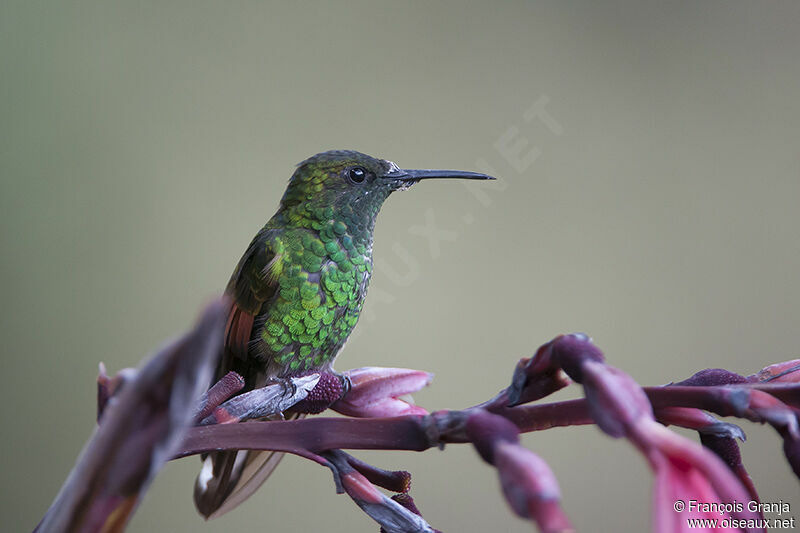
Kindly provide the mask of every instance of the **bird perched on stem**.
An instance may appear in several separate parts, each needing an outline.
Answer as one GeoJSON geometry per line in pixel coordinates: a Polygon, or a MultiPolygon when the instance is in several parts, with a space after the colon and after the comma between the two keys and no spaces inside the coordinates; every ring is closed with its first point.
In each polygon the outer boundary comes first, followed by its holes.
{"type": "MultiPolygon", "coordinates": [[[[353,151],[327,151],[301,162],[290,180],[277,212],[255,236],[239,262],[225,291],[232,300],[226,327],[223,357],[216,371],[217,380],[232,370],[245,378],[244,393],[273,381],[320,371],[332,371],[332,364],[357,323],[372,272],[373,231],[377,215],[385,199],[395,191],[404,190],[421,180],[439,178],[494,179],[484,174],[449,170],[404,170],[392,162],[353,151]]],[[[218,516],[232,509],[253,493],[266,480],[283,454],[263,451],[225,451],[211,453],[206,456],[195,487],[195,502],[199,511],[208,518],[218,516]]]]}

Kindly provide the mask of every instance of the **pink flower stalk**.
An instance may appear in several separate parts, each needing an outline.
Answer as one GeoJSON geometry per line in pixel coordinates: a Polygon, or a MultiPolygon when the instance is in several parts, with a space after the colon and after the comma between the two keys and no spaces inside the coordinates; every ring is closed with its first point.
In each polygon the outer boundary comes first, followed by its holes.
{"type": "Polygon", "coordinates": [[[122,531],[150,481],[165,460],[216,450],[266,450],[295,454],[332,469],[338,492],[346,492],[362,510],[380,524],[382,533],[436,532],[421,516],[409,494],[410,473],[384,470],[347,455],[342,449],[427,450],[448,443],[472,443],[485,461],[497,468],[502,491],[515,514],[534,521],[544,533],[574,531],[560,504],[560,491],[552,471],[539,456],[519,445],[519,433],[554,427],[595,423],[609,436],[626,438],[643,454],[654,472],[654,529],[656,533],[700,531],[763,531],[767,521],[749,504],[759,498],[742,463],[736,438],[745,439],[740,427],[717,420],[706,411],[772,425],[784,439],[784,453],[800,478],[800,360],[777,363],[748,378],[724,369],[705,369],[679,384],[642,389],[628,374],[606,364],[602,351],[584,334],[561,335],[539,348],[533,358],[521,360],[515,370],[512,385],[481,405],[460,410],[428,412],[401,398],[431,383],[431,374],[409,369],[369,367],[336,374],[332,370],[274,381],[262,388],[228,399],[242,388],[243,378],[231,372],[199,399],[221,345],[226,306],[218,304],[210,309],[195,330],[164,349],[142,368],[109,379],[102,366],[98,384],[99,427],[37,530],[122,531]],[[279,413],[318,414],[331,406],[340,413],[364,419],[324,418],[231,424],[279,413]],[[583,385],[586,399],[521,406],[567,385],[572,380],[583,385]],[[703,445],[674,433],[661,424],[670,424],[697,430],[703,445]],[[387,497],[377,487],[400,493],[387,497]]]}
{"type": "MultiPolygon", "coordinates": [[[[675,516],[675,504],[680,500],[688,504],[692,501],[709,503],[746,502],[750,500],[750,494],[730,469],[713,453],[702,446],[671,431],[655,421],[648,400],[641,388],[626,374],[603,363],[588,361],[582,365],[583,380],[592,413],[601,428],[611,435],[625,436],[646,456],[656,475],[654,498],[654,531],[661,533],[689,530],[688,518],[707,518],[703,514],[675,516]]],[[[746,520],[759,520],[760,516],[749,511],[744,507],[721,517],[720,523],[725,519],[746,520]]],[[[747,531],[760,531],[756,526],[747,531]]]]}
{"type": "Polygon", "coordinates": [[[424,415],[428,414],[427,410],[399,398],[420,390],[431,382],[433,375],[429,373],[410,369],[375,367],[365,367],[348,371],[343,373],[350,383],[350,389],[343,398],[334,403],[331,408],[344,415],[363,418],[384,417],[390,417],[406,415],[424,415]]]}
{"type": "MultiPolygon", "coordinates": [[[[566,336],[567,341],[558,355],[559,362],[573,379],[583,384],[591,415],[602,430],[612,436],[627,438],[645,455],[656,474],[656,484],[654,494],[655,515],[654,530],[661,533],[689,530],[691,526],[683,515],[675,517],[679,499],[688,505],[693,501],[720,504],[750,501],[750,495],[740,481],[722,460],[706,448],[675,433],[656,422],[650,402],[641,387],[627,374],[604,363],[602,354],[587,338],[580,336],[566,336]]],[[[760,514],[749,511],[745,505],[724,512],[719,524],[707,529],[725,530],[725,524],[733,524],[729,530],[761,531],[760,514]]],[[[767,408],[767,401],[762,398],[760,407],[767,408]]]]}

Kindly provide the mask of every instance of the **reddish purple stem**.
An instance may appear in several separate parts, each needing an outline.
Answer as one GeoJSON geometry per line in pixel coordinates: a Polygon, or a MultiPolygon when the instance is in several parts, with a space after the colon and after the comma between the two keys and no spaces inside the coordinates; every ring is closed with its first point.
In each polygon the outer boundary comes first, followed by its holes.
{"type": "MultiPolygon", "coordinates": [[[[469,441],[463,433],[462,424],[455,422],[452,427],[446,427],[468,411],[446,411],[427,416],[412,415],[399,417],[364,419],[330,418],[312,418],[299,420],[191,427],[176,458],[219,449],[264,449],[297,453],[302,450],[317,452],[333,449],[370,449],[422,451],[446,443],[464,443],[469,441]]],[[[644,390],[654,407],[694,407],[714,412],[723,416],[744,416],[748,388],[775,390],[785,397],[799,392],[800,385],[738,385],[719,387],[667,386],[661,387],[645,387],[644,390]]],[[[503,407],[496,401],[484,404],[484,408],[511,421],[524,433],[559,427],[592,424],[586,400],[578,399],[546,404],[503,407]]]]}

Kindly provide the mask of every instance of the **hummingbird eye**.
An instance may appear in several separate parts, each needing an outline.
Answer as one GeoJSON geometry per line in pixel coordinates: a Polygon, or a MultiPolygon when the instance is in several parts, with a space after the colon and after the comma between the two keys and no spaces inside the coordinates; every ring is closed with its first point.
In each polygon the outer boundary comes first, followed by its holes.
{"type": "Polygon", "coordinates": [[[366,170],[360,167],[352,167],[347,172],[347,176],[350,181],[357,184],[362,183],[365,181],[367,175],[366,170]]]}

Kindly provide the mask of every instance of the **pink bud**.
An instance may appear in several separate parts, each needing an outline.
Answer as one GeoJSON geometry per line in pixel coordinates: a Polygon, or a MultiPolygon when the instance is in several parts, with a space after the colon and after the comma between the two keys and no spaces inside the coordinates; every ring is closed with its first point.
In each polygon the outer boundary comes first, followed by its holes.
{"type": "Polygon", "coordinates": [[[349,472],[342,473],[341,478],[342,484],[348,494],[354,499],[361,502],[376,504],[381,504],[386,497],[362,475],[358,472],[353,470],[349,472]]]}
{"type": "Polygon", "coordinates": [[[494,461],[499,473],[502,490],[513,511],[521,517],[534,520],[543,533],[566,532],[575,530],[560,506],[561,495],[555,476],[545,461],[534,453],[515,442],[499,441],[494,448],[494,461]]]}
{"type": "Polygon", "coordinates": [[[519,428],[507,418],[478,409],[468,415],[464,429],[467,436],[483,459],[490,464],[495,464],[494,454],[497,446],[501,441],[519,443],[519,428]]]}
{"type": "Polygon", "coordinates": [[[400,399],[398,397],[418,391],[429,384],[432,379],[433,375],[429,373],[410,369],[375,367],[366,367],[348,371],[343,373],[350,382],[351,388],[343,398],[332,405],[334,410],[348,416],[368,418],[377,417],[387,417],[407,415],[424,415],[428,414],[427,410],[400,399]]]}
{"type": "Polygon", "coordinates": [[[566,373],[571,378],[577,382],[582,382],[582,368],[585,363],[592,362],[603,363],[605,358],[601,350],[593,343],[591,338],[581,332],[559,336],[552,341],[551,356],[555,361],[566,373]]]}
{"type": "Polygon", "coordinates": [[[774,427],[784,440],[784,453],[796,475],[800,478],[800,427],[796,410],[766,392],[758,390],[750,390],[749,403],[748,408],[759,417],[774,427]]]}
{"type": "Polygon", "coordinates": [[[800,358],[794,360],[778,363],[765,367],[754,376],[750,376],[762,382],[779,383],[795,383],[800,382],[800,358]]]}
{"type": "Polygon", "coordinates": [[[630,426],[643,419],[653,419],[651,404],[640,386],[628,375],[620,370],[600,362],[588,361],[581,366],[582,380],[591,416],[602,430],[613,437],[619,437],[626,436],[630,426]]]}
{"type": "Polygon", "coordinates": [[[783,402],[768,393],[758,390],[750,390],[749,403],[749,409],[758,415],[777,429],[783,428],[792,438],[796,439],[800,438],[800,429],[798,426],[797,416],[794,410],[783,402]]]}
{"type": "Polygon", "coordinates": [[[554,359],[552,353],[553,344],[564,336],[560,336],[555,339],[539,347],[533,357],[520,359],[516,367],[512,379],[512,383],[507,392],[509,405],[512,406],[537,400],[565,387],[570,383],[569,379],[554,359]]]}

